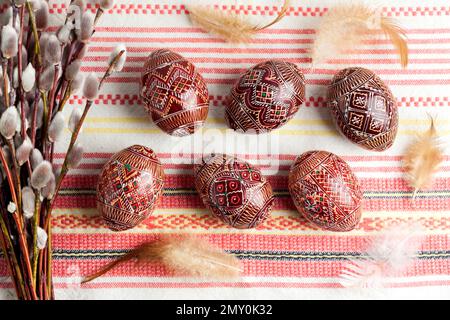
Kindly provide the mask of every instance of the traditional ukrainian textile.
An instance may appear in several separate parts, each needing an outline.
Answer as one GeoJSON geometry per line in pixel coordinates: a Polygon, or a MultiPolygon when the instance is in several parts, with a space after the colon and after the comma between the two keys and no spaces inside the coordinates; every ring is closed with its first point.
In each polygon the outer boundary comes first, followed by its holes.
{"type": "MultiPolygon", "coordinates": [[[[87,151],[81,165],[65,179],[53,221],[54,271],[57,299],[163,299],[174,298],[197,299],[259,298],[274,299],[348,298],[449,298],[450,292],[450,148],[445,144],[445,157],[432,187],[419,193],[413,203],[402,163],[402,155],[416,133],[426,130],[429,124],[428,113],[437,118],[437,128],[444,142],[448,142],[450,135],[450,6],[449,0],[401,0],[377,1],[382,7],[383,15],[397,19],[407,31],[410,50],[410,64],[406,70],[402,70],[395,49],[380,35],[374,35],[349,55],[337,56],[330,62],[309,70],[309,51],[322,16],[334,0],[293,0],[286,17],[279,23],[260,33],[247,45],[231,45],[191,25],[184,5],[189,0],[118,0],[116,6],[102,16],[82,70],[100,75],[106,68],[106,61],[112,48],[119,42],[128,46],[128,59],[123,71],[109,79],[91,110],[80,139],[87,151]],[[317,149],[330,151],[346,160],[359,180],[364,194],[362,219],[354,231],[343,233],[319,230],[300,217],[288,193],[288,171],[297,156],[307,151],[317,149]],[[149,118],[139,97],[140,72],[148,55],[158,48],[169,48],[193,62],[208,84],[210,104],[209,114],[203,129],[188,137],[172,137],[162,132],[149,118]],[[358,147],[341,136],[333,123],[325,101],[327,86],[336,72],[351,65],[372,69],[390,88],[398,101],[399,121],[398,135],[393,146],[385,152],[371,152],[358,147]],[[267,59],[278,59],[294,63],[305,72],[306,84],[305,101],[296,115],[286,125],[265,135],[245,135],[228,130],[224,117],[224,102],[232,86],[246,69],[267,59]],[[193,160],[212,151],[236,155],[261,168],[271,184],[275,195],[274,209],[270,218],[254,230],[240,230],[229,227],[211,214],[204,206],[194,187],[193,160]],[[152,217],[132,230],[115,234],[107,228],[96,210],[95,189],[102,166],[115,152],[134,144],[141,144],[155,150],[164,167],[166,177],[162,198],[152,217]],[[88,284],[80,286],[80,276],[89,274],[143,242],[154,239],[161,234],[191,232],[238,256],[244,269],[241,280],[219,281],[176,277],[159,264],[140,265],[130,261],[88,284]],[[381,290],[346,290],[339,284],[338,277],[348,258],[363,255],[367,240],[377,235],[391,222],[421,221],[426,230],[426,238],[414,263],[402,277],[388,279],[389,288],[381,290]]],[[[217,9],[234,11],[259,24],[270,21],[280,9],[282,0],[211,0],[217,9]]],[[[13,285],[8,277],[4,261],[0,259],[0,295],[5,298],[13,297],[13,285]]],[[[51,13],[62,12],[66,7],[60,2],[50,1],[51,13]]],[[[71,106],[82,106],[85,102],[79,94],[70,99],[71,106]]],[[[56,148],[59,165],[66,146],[61,142],[56,148]]],[[[67,118],[71,110],[66,107],[67,118]]]]}

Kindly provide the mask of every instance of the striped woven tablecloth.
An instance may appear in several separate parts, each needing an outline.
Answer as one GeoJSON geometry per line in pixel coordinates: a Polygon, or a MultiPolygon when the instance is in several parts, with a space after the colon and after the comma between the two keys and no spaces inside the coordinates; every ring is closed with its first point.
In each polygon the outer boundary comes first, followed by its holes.
{"type": "MultiPolygon", "coordinates": [[[[58,200],[54,220],[54,271],[57,297],[61,299],[93,299],[98,298],[137,299],[256,298],[281,299],[394,297],[413,298],[450,298],[450,148],[445,144],[445,159],[432,187],[419,195],[413,208],[402,165],[402,154],[416,132],[427,129],[429,113],[436,117],[440,135],[448,143],[450,134],[450,4],[448,0],[413,0],[377,1],[383,8],[383,15],[397,18],[408,32],[410,51],[410,66],[403,71],[389,42],[378,38],[367,41],[354,53],[310,71],[308,53],[322,15],[333,2],[321,0],[293,0],[285,19],[270,29],[259,33],[249,45],[229,45],[191,25],[184,4],[188,1],[174,0],[119,0],[114,8],[101,18],[82,71],[103,73],[111,47],[123,42],[128,48],[128,59],[124,70],[110,79],[92,108],[80,140],[88,149],[82,164],[67,177],[58,200]],[[360,224],[352,232],[336,233],[318,230],[299,217],[287,192],[287,173],[296,155],[312,149],[324,149],[342,156],[354,170],[364,189],[364,212],[360,224]],[[170,48],[194,62],[208,83],[211,103],[208,120],[203,130],[187,138],[171,137],[161,132],[148,118],[139,99],[138,81],[143,63],[151,51],[163,47],[170,48]],[[337,70],[354,64],[375,70],[389,85],[398,100],[400,118],[399,133],[393,147],[384,153],[364,151],[342,138],[333,125],[325,101],[326,86],[337,70]],[[240,73],[254,64],[272,58],[294,62],[305,70],[307,80],[306,101],[294,119],[269,135],[247,136],[229,131],[224,121],[224,99],[240,73]],[[263,168],[275,191],[276,199],[272,216],[256,230],[237,230],[225,226],[204,208],[194,188],[192,169],[193,159],[201,155],[202,151],[234,153],[263,168]],[[99,171],[110,155],[132,144],[142,144],[155,149],[164,165],[166,178],[162,201],[152,217],[131,231],[116,234],[107,229],[96,211],[95,188],[99,171]],[[144,241],[154,239],[159,233],[192,232],[238,255],[244,268],[242,279],[232,282],[179,278],[169,274],[160,264],[138,265],[132,262],[119,267],[88,285],[79,286],[80,276],[90,273],[144,241]],[[376,235],[390,222],[420,220],[426,228],[426,239],[417,258],[403,277],[390,279],[391,288],[373,291],[343,289],[337,279],[348,256],[362,253],[367,239],[376,235]]],[[[214,1],[207,1],[241,13],[254,22],[269,21],[280,7],[282,1],[214,1]]],[[[1,296],[10,298],[13,285],[6,276],[6,265],[0,260],[1,296]]],[[[66,8],[61,2],[49,1],[52,13],[60,12],[66,8]]],[[[65,143],[57,145],[57,162],[61,164],[65,143]]],[[[72,106],[82,105],[85,101],[78,95],[69,100],[72,106]]]]}

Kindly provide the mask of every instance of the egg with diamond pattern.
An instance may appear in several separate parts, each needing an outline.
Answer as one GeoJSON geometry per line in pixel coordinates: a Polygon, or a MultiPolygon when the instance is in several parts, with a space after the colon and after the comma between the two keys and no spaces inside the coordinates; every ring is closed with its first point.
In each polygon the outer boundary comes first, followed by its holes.
{"type": "Polygon", "coordinates": [[[164,172],[160,162],[157,156],[152,149],[138,145],[133,145],[113,155],[104,166],[101,172],[98,180],[96,197],[98,210],[100,211],[107,226],[114,231],[122,231],[135,227],[150,216],[155,208],[162,193],[164,181],[164,172]]]}
{"type": "Polygon", "coordinates": [[[207,87],[203,78],[192,63],[177,53],[167,49],[160,49],[151,53],[145,63],[141,77],[141,90],[140,94],[146,108],[153,121],[160,129],[169,134],[175,136],[183,136],[190,135],[203,126],[208,114],[209,104],[209,96],[207,87]]]}
{"type": "Polygon", "coordinates": [[[262,174],[260,170],[254,166],[237,158],[222,154],[209,156],[194,167],[195,178],[195,186],[205,206],[217,217],[225,223],[235,228],[243,229],[257,227],[270,216],[274,200],[272,189],[270,184],[262,174]]]}
{"type": "Polygon", "coordinates": [[[256,65],[249,69],[244,73],[233,87],[227,100],[225,117],[229,127],[237,131],[248,133],[260,133],[269,132],[284,125],[296,114],[304,100],[305,94],[305,79],[303,74],[297,66],[293,63],[276,60],[271,60],[256,65]]]}
{"type": "Polygon", "coordinates": [[[393,145],[397,133],[398,125],[398,113],[396,100],[388,86],[372,71],[367,69],[356,67],[341,70],[335,75],[328,89],[328,105],[335,123],[339,131],[352,142],[366,149],[377,151],[383,151],[389,148],[393,145]]]}
{"type": "Polygon", "coordinates": [[[335,231],[349,231],[355,228],[361,218],[362,196],[363,196],[359,182],[349,166],[344,160],[332,153],[324,151],[310,151],[299,156],[291,167],[288,180],[288,186],[290,194],[297,209],[307,220],[320,228],[335,231]]]}

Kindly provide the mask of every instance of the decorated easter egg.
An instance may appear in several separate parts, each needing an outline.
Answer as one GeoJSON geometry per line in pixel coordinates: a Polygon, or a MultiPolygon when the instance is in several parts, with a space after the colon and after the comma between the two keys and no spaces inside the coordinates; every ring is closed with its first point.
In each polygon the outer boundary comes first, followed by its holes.
{"type": "Polygon", "coordinates": [[[398,112],[395,98],[386,84],[373,72],[363,68],[355,67],[342,70],[335,75],[328,89],[328,105],[332,113],[333,118],[337,127],[341,133],[351,141],[366,149],[377,151],[382,151],[391,147],[396,137],[398,125],[398,112]]]}
{"type": "Polygon", "coordinates": [[[106,224],[112,231],[120,231],[129,229],[134,227],[150,216],[157,204],[159,198],[162,192],[164,176],[164,172],[160,162],[157,156],[152,149],[138,145],[133,145],[113,155],[104,166],[98,180],[97,191],[97,208],[101,213],[106,224]]]}
{"type": "Polygon", "coordinates": [[[141,78],[141,97],[152,119],[157,126],[165,132],[171,135],[178,136],[185,136],[193,133],[202,126],[208,115],[209,103],[209,96],[207,87],[203,78],[197,71],[194,65],[180,55],[167,49],[161,49],[151,53],[145,63],[141,78]]]}
{"type": "Polygon", "coordinates": [[[288,185],[290,194],[297,209],[308,221],[321,228],[336,231],[349,231],[355,228],[361,217],[361,213],[362,191],[357,179],[348,165],[343,159],[329,152],[323,151],[311,151],[303,154],[297,158],[290,171],[288,185]]]}
{"type": "Polygon", "coordinates": [[[195,186],[204,204],[208,208],[221,220],[231,226],[237,228],[252,228],[257,226],[267,218],[269,217],[274,200],[272,189],[270,184],[257,168],[248,163],[226,155],[220,154],[211,156],[207,159],[203,159],[201,163],[195,166],[194,170],[196,175],[195,186]]]}
{"type": "Polygon", "coordinates": [[[296,113],[304,100],[305,92],[305,78],[301,71],[292,63],[274,60],[261,63],[251,68],[245,72],[234,86],[228,99],[226,109],[226,120],[230,128],[239,131],[254,133],[258,133],[267,132],[280,127],[290,120],[296,113]]]}

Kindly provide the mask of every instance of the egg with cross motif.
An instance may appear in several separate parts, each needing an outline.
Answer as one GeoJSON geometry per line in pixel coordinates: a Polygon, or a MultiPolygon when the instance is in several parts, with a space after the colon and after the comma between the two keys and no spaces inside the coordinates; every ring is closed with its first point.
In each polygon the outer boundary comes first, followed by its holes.
{"type": "Polygon", "coordinates": [[[371,70],[358,67],[343,69],[335,75],[328,89],[328,105],[335,123],[339,131],[352,142],[366,149],[377,151],[383,151],[389,148],[393,145],[397,133],[398,125],[398,113],[396,100],[388,86],[371,70]]]}
{"type": "Polygon", "coordinates": [[[349,231],[355,228],[361,218],[362,198],[362,193],[360,185],[356,177],[349,166],[344,160],[332,153],[324,151],[309,151],[299,156],[291,167],[288,180],[288,186],[290,194],[297,209],[305,218],[313,224],[321,228],[334,231],[349,231]]]}
{"type": "Polygon", "coordinates": [[[177,53],[167,49],[160,49],[151,53],[145,63],[141,77],[141,89],[140,94],[146,108],[150,116],[156,125],[162,130],[170,135],[179,136],[185,136],[193,133],[203,125],[208,115],[209,103],[209,96],[207,87],[203,78],[192,63],[177,53]]]}
{"type": "Polygon", "coordinates": [[[222,154],[209,156],[199,164],[195,165],[194,169],[196,178],[195,182],[195,186],[205,206],[212,211],[213,214],[227,224],[233,227],[242,229],[256,227],[266,220],[270,215],[274,200],[272,189],[270,184],[258,168],[246,162],[234,157],[222,154]]]}
{"type": "Polygon", "coordinates": [[[107,226],[114,231],[122,231],[135,227],[151,215],[157,204],[162,192],[164,181],[164,172],[161,164],[157,156],[152,149],[138,145],[133,145],[113,155],[105,164],[99,176],[96,195],[97,207],[101,214],[107,226]]]}
{"type": "Polygon", "coordinates": [[[305,92],[305,79],[303,74],[297,66],[289,62],[275,60],[271,60],[256,65],[245,72],[233,87],[227,100],[225,117],[229,127],[237,131],[248,133],[254,133],[258,134],[276,129],[284,125],[296,114],[304,100],[305,92]]]}

